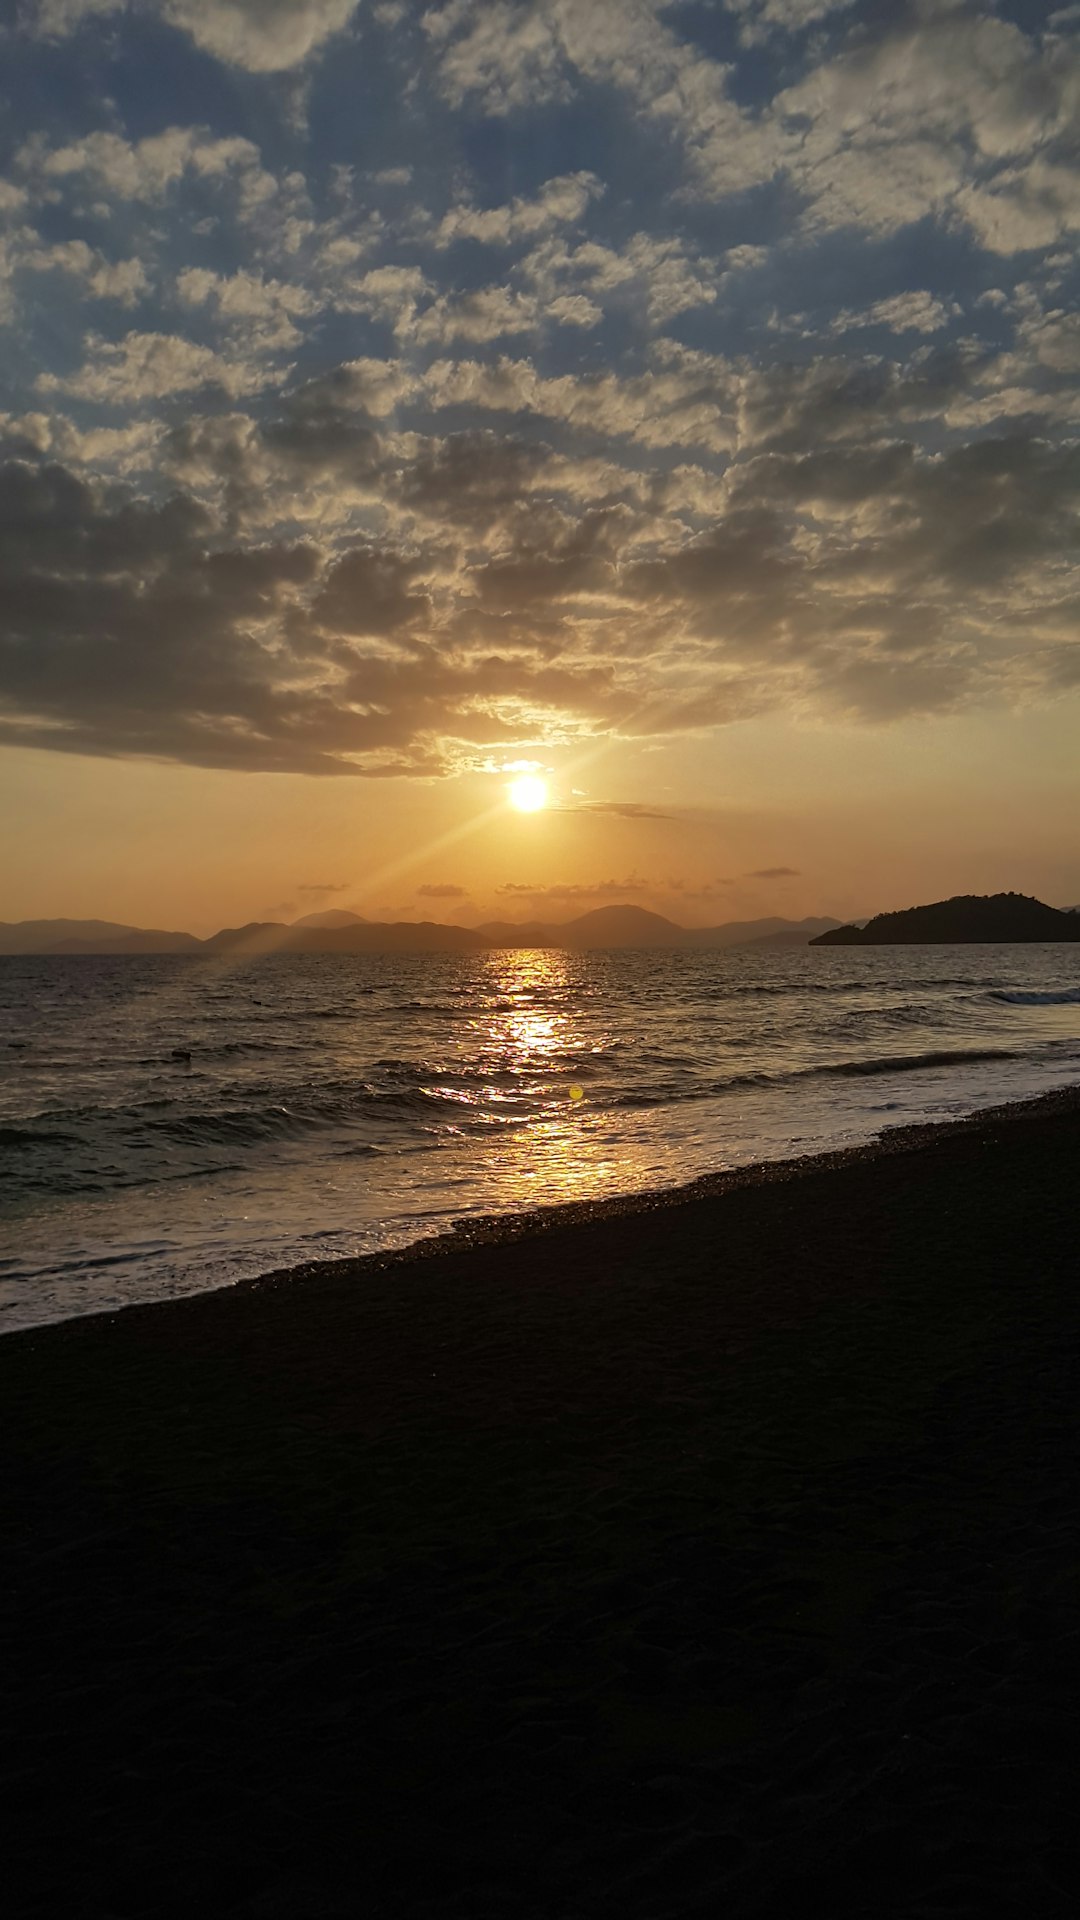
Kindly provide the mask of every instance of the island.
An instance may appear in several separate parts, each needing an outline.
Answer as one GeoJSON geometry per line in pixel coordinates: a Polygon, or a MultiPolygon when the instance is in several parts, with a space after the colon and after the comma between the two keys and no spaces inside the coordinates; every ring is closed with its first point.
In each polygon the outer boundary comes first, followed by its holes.
{"type": "Polygon", "coordinates": [[[1055,909],[1032,897],[1010,892],[986,896],[965,895],[904,910],[875,915],[864,926],[845,925],[822,932],[807,943],[811,946],[1049,942],[1080,942],[1080,911],[1055,909]]]}

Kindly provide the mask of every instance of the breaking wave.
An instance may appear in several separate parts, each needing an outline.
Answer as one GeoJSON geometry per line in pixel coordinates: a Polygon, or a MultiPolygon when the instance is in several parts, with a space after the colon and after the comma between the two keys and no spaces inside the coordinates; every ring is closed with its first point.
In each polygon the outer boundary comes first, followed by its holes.
{"type": "Polygon", "coordinates": [[[1043,991],[1037,990],[1007,989],[996,990],[991,997],[1001,1003],[1022,1006],[1061,1005],[1080,1004],[1080,986],[1073,988],[1043,991]]]}

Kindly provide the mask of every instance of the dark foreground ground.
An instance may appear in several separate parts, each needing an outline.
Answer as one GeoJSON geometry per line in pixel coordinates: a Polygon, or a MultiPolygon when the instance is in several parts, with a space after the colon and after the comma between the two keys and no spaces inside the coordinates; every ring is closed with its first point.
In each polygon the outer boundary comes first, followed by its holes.
{"type": "Polygon", "coordinates": [[[464,1248],[336,1268],[0,1340],[0,1473],[4,1514],[2,1868],[6,1914],[80,1920],[180,1917],[456,1916],[458,1920],[623,1920],[670,1915],[1076,1915],[1080,1901],[1076,1816],[1080,1719],[1080,1212],[1080,1106],[1067,1097],[874,1151],[722,1181],[718,1189],[464,1248]]]}

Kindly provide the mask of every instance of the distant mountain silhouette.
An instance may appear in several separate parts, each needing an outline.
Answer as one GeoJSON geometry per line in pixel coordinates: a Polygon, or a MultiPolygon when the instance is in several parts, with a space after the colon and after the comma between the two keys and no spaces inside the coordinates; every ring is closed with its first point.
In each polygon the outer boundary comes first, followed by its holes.
{"type": "Polygon", "coordinates": [[[292,923],[293,927],[300,928],[335,929],[350,925],[369,924],[364,918],[348,910],[332,909],[305,915],[292,923]]]}
{"type": "Polygon", "coordinates": [[[843,926],[824,933],[809,943],[814,946],[831,945],[934,944],[1080,941],[1080,917],[1074,912],[1054,909],[1032,897],[1010,892],[987,896],[963,896],[909,909],[875,916],[863,927],[843,926]]]}
{"type": "Polygon", "coordinates": [[[531,945],[591,948],[618,947],[665,947],[687,945],[688,930],[658,914],[633,905],[613,905],[591,911],[566,922],[551,924],[537,922],[522,926],[507,922],[486,924],[477,929],[485,945],[516,946],[527,936],[531,945]]]}
{"type": "Polygon", "coordinates": [[[252,957],[271,952],[408,952],[546,948],[581,950],[613,948],[716,949],[761,942],[805,946],[814,934],[839,925],[834,919],[810,918],[797,922],[775,917],[690,929],[634,904],[620,904],[596,909],[564,922],[492,922],[474,929],[434,922],[369,922],[344,909],[306,915],[295,922],[259,921],[222,929],[203,941],[190,934],[143,930],[107,922],[39,921],[0,926],[0,954],[114,954],[163,952],[241,955],[252,957]]]}
{"type": "Polygon", "coordinates": [[[774,917],[752,921],[724,923],[713,927],[685,927],[648,910],[628,905],[597,909],[564,923],[533,923],[491,922],[476,929],[487,945],[513,947],[529,946],[571,948],[624,947],[720,948],[748,944],[759,939],[783,936],[788,944],[807,945],[812,935],[840,924],[834,919],[816,917],[797,922],[774,917]]]}
{"type": "MultiPolygon", "coordinates": [[[[783,951],[803,948],[812,943],[811,936],[804,932],[795,930],[789,931],[783,930],[732,943],[740,950],[773,951],[783,951]]],[[[820,929],[820,922],[814,922],[815,930],[820,929]]]]}
{"type": "Polygon", "coordinates": [[[0,923],[0,954],[163,952],[197,951],[203,943],[190,933],[140,929],[121,924],[95,920],[73,920],[60,919],[0,923]]]}
{"type": "Polygon", "coordinates": [[[207,949],[255,956],[272,952],[334,952],[471,951],[482,949],[487,943],[467,929],[430,922],[367,923],[357,919],[354,923],[329,927],[300,923],[293,926],[276,923],[253,923],[240,928],[223,930],[204,943],[207,949]]]}

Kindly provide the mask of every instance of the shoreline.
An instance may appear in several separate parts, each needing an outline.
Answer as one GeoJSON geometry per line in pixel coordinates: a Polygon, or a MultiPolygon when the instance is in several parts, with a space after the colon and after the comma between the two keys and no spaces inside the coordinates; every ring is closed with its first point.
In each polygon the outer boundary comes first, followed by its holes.
{"type": "Polygon", "coordinates": [[[1071,1918],[1080,1896],[1072,1783],[1080,1716],[1075,1490],[1080,1474],[1080,1298],[1075,1189],[1080,1156],[1080,1089],[852,1149],[740,1171],[649,1197],[527,1216],[403,1252],[294,1270],[197,1297],[67,1321],[0,1342],[0,1615],[8,1908],[15,1920],[186,1920],[198,1908],[230,1920],[533,1920],[675,1920],[827,1913],[1071,1918]]]}
{"type": "Polygon", "coordinates": [[[876,1161],[898,1153],[916,1153],[946,1138],[1038,1120],[1080,1108],[1080,1081],[1071,1085],[1028,1096],[946,1120],[882,1128],[875,1137],[859,1144],[714,1171],[677,1184],[498,1213],[462,1217],[440,1232],[422,1235],[397,1247],[277,1267],[171,1297],[131,1301],[120,1307],[104,1307],[5,1329],[0,1320],[0,1345],[89,1321],[115,1322],[118,1317],[159,1309],[181,1309],[218,1295],[241,1296],[264,1289],[370,1274],[459,1253],[483,1245],[509,1244],[541,1235],[715,1199],[727,1193],[876,1161]]]}

